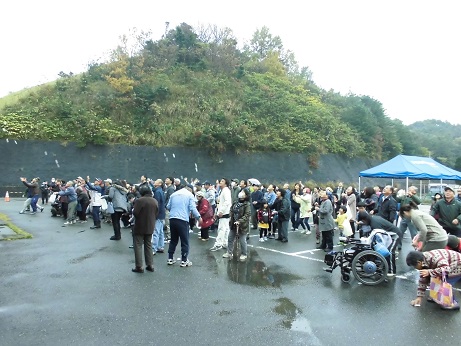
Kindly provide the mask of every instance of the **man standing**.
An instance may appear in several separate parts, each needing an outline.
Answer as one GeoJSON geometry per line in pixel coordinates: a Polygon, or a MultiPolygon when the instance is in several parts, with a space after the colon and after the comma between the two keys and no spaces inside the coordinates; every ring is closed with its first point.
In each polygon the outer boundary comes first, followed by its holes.
{"type": "Polygon", "coordinates": [[[238,195],[241,190],[240,186],[239,185],[239,180],[237,179],[232,179],[231,184],[231,189],[232,205],[237,202],[239,201],[239,199],[238,195]]]}
{"type": "Polygon", "coordinates": [[[344,191],[343,184],[343,182],[339,182],[337,187],[333,190],[333,194],[334,192],[338,197],[338,199],[340,199],[344,191]]]}
{"type": "Polygon", "coordinates": [[[278,238],[275,239],[284,242],[288,242],[288,224],[290,219],[291,213],[290,201],[286,197],[286,189],[279,189],[276,194],[278,201],[277,208],[279,209],[273,212],[278,215],[278,238]]]}
{"type": "Polygon", "coordinates": [[[393,190],[393,186],[388,185],[383,188],[382,193],[379,198],[378,203],[375,207],[376,208],[369,213],[371,214],[380,216],[384,219],[392,223],[393,223],[396,217],[396,211],[397,203],[392,196],[393,190]]]}
{"type": "Polygon", "coordinates": [[[61,196],[67,196],[68,205],[67,216],[67,220],[64,224],[64,225],[68,225],[75,224],[76,222],[76,217],[77,199],[77,195],[73,186],[74,182],[71,180],[66,183],[66,187],[64,191],[62,191],[55,193],[61,196]]]}
{"type": "MultiPolygon", "coordinates": [[[[165,195],[165,207],[168,203],[171,195],[175,192],[175,188],[173,184],[174,178],[168,176],[165,180],[165,184],[166,188],[164,193],[165,195]]],[[[169,242],[171,238],[169,220],[169,210],[165,209],[165,221],[164,232],[165,230],[164,236],[166,239],[165,243],[169,243],[169,242]]]]}
{"type": "Polygon", "coordinates": [[[155,229],[152,240],[153,246],[153,250],[154,250],[153,254],[157,253],[164,253],[164,232],[165,208],[165,196],[163,190],[162,191],[163,182],[160,178],[154,181],[154,193],[153,198],[157,201],[158,205],[158,213],[157,218],[155,224],[155,229]]]}
{"type": "Polygon", "coordinates": [[[133,211],[133,215],[135,219],[135,223],[133,229],[133,243],[135,258],[135,268],[132,269],[133,272],[140,273],[144,273],[143,265],[142,250],[144,244],[144,255],[146,266],[146,270],[153,272],[154,270],[153,264],[152,241],[152,234],[155,227],[156,220],[159,210],[157,201],[153,198],[151,189],[147,186],[141,186],[139,190],[141,197],[135,201],[133,211]]]}
{"type": "Polygon", "coordinates": [[[333,232],[335,225],[333,217],[333,206],[325,191],[320,191],[319,196],[322,201],[321,205],[316,205],[315,209],[319,214],[319,230],[322,235],[322,240],[321,244],[318,248],[328,252],[333,249],[333,232]]]}
{"type": "Polygon", "coordinates": [[[186,186],[186,187],[174,192],[170,197],[169,201],[166,207],[170,212],[170,223],[171,239],[168,251],[168,259],[167,264],[172,265],[176,262],[174,259],[174,253],[179,240],[181,240],[181,267],[187,267],[192,266],[192,262],[188,260],[189,248],[189,217],[191,212],[199,222],[201,225],[202,219],[196,207],[195,199],[192,193],[192,186],[186,186]]]}
{"type": "Polygon", "coordinates": [[[461,203],[461,189],[460,186],[457,190],[456,200],[461,203]]]}
{"type": "Polygon", "coordinates": [[[40,190],[39,182],[40,178],[33,178],[31,182],[29,183],[26,178],[19,178],[28,189],[27,194],[28,199],[24,205],[24,207],[20,214],[23,214],[27,208],[28,205],[32,206],[32,212],[29,213],[32,215],[36,214],[37,208],[40,208],[42,212],[43,211],[43,207],[39,207],[37,204],[39,198],[40,190]]]}
{"type": "Polygon", "coordinates": [[[86,187],[89,191],[91,199],[90,205],[92,210],[92,214],[94,225],[89,228],[92,229],[97,229],[101,228],[100,213],[102,202],[102,197],[105,193],[104,183],[103,183],[102,179],[96,178],[94,184],[90,184],[90,178],[91,177],[87,176],[86,183],[86,187]]]}
{"type": "Polygon", "coordinates": [[[461,203],[457,201],[456,202],[454,190],[451,187],[447,186],[445,188],[444,198],[439,200],[431,209],[431,216],[439,215],[438,221],[448,234],[454,235],[461,238],[461,203]]]}
{"type": "Polygon", "coordinates": [[[218,226],[218,232],[215,244],[210,250],[213,251],[217,251],[227,246],[228,238],[230,227],[229,222],[230,214],[230,210],[232,203],[231,192],[229,188],[229,181],[225,178],[221,178],[220,183],[221,193],[219,194],[218,199],[217,218],[219,219],[218,226]]]}

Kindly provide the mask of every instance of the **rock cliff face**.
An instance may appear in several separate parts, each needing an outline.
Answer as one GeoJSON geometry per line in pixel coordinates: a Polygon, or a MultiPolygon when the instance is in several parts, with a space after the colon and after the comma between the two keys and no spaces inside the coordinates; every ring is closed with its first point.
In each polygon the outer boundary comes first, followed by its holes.
{"type": "Polygon", "coordinates": [[[288,182],[313,180],[317,182],[340,181],[347,183],[357,183],[359,172],[380,163],[361,158],[350,159],[334,155],[322,155],[316,168],[309,165],[306,155],[293,153],[225,153],[213,158],[204,150],[179,147],[158,148],[150,147],[117,145],[77,147],[73,142],[66,145],[56,142],[2,140],[0,144],[1,162],[0,188],[3,194],[6,186],[20,186],[19,177],[23,176],[29,179],[38,175],[43,181],[52,177],[66,179],[89,175],[92,180],[96,177],[113,179],[124,178],[131,182],[137,183],[142,174],[152,178],[163,178],[167,176],[195,178],[213,181],[221,177],[245,179],[254,177],[264,182],[288,182]]]}

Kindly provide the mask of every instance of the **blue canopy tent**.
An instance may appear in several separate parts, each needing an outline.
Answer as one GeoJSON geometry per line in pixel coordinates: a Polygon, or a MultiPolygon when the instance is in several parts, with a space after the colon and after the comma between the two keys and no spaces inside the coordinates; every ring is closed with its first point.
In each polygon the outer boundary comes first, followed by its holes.
{"type": "Polygon", "coordinates": [[[360,172],[359,175],[359,188],[360,186],[360,177],[388,178],[395,179],[406,179],[406,187],[408,191],[408,179],[410,178],[415,179],[440,180],[441,184],[443,180],[461,180],[461,172],[455,170],[445,166],[434,160],[427,157],[423,157],[402,155],[398,155],[392,159],[377,166],[360,172]]]}

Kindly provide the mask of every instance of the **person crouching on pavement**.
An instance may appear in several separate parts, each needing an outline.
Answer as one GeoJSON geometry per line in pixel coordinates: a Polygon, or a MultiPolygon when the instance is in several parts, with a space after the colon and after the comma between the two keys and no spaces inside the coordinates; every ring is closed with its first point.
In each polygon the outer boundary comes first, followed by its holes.
{"type": "Polygon", "coordinates": [[[238,202],[233,204],[230,210],[230,219],[229,223],[230,229],[228,239],[227,251],[222,257],[232,259],[235,239],[238,233],[241,254],[239,258],[241,262],[247,260],[247,244],[246,235],[249,230],[249,223],[251,216],[251,206],[249,201],[250,197],[249,191],[246,189],[239,192],[238,197],[238,202]]]}
{"type": "Polygon", "coordinates": [[[454,235],[448,235],[448,237],[447,244],[445,249],[447,250],[451,250],[456,251],[461,253],[461,238],[459,238],[454,235]]]}
{"type": "MultiPolygon", "coordinates": [[[[420,306],[423,298],[425,295],[426,289],[430,282],[431,277],[442,277],[442,270],[447,276],[447,282],[452,285],[461,279],[461,254],[451,250],[439,249],[425,252],[411,251],[407,256],[406,261],[407,265],[413,267],[419,271],[420,277],[417,292],[417,298],[411,301],[411,305],[416,306],[420,306]]],[[[455,299],[453,305],[449,307],[445,307],[441,306],[442,309],[449,310],[460,310],[460,305],[455,299]]],[[[428,298],[426,301],[433,302],[432,298],[428,298]]]]}
{"type": "Polygon", "coordinates": [[[135,258],[135,268],[132,269],[133,272],[140,273],[144,273],[143,265],[142,250],[144,244],[144,257],[146,265],[146,270],[153,272],[154,270],[153,263],[152,240],[152,235],[155,229],[156,219],[159,212],[157,200],[152,197],[152,192],[149,186],[140,186],[139,191],[141,197],[137,199],[133,209],[133,215],[135,219],[133,230],[133,243],[135,258]]]}

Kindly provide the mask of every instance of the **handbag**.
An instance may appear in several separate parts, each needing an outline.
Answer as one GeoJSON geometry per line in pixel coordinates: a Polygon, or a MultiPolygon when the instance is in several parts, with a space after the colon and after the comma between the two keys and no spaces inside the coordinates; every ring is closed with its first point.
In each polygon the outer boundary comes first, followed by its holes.
{"type": "Polygon", "coordinates": [[[435,302],[444,307],[449,307],[453,306],[454,302],[453,295],[452,285],[447,282],[445,273],[442,269],[442,277],[431,277],[430,286],[430,296],[435,302]]]}
{"type": "Polygon", "coordinates": [[[107,205],[107,207],[106,212],[110,214],[114,214],[115,212],[113,205],[113,203],[112,202],[108,202],[107,205]]]}

